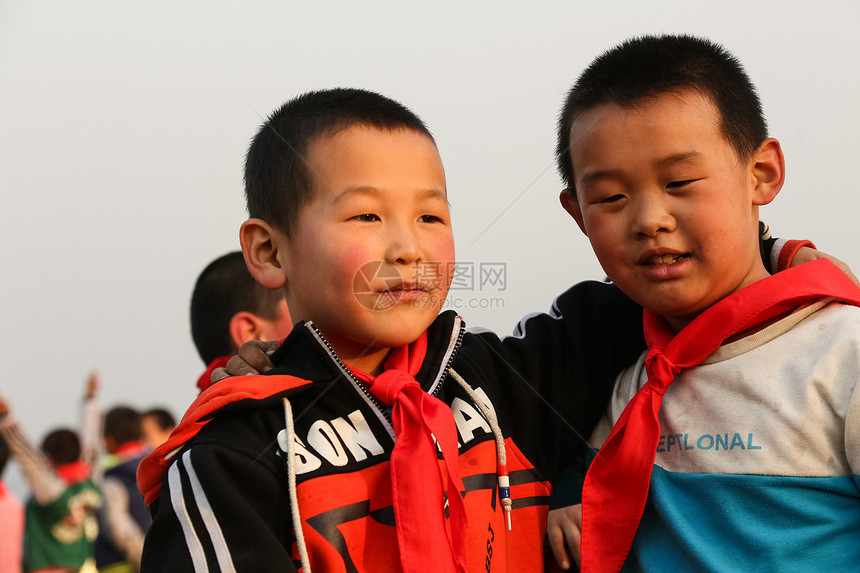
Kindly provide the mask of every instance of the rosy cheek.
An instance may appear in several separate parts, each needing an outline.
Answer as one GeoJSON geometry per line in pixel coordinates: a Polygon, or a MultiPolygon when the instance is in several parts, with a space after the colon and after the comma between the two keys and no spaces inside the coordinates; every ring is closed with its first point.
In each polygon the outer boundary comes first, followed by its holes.
{"type": "Polygon", "coordinates": [[[437,264],[442,268],[449,270],[443,274],[447,279],[444,286],[445,294],[449,290],[451,282],[453,278],[453,273],[451,270],[456,261],[455,256],[455,248],[453,236],[439,240],[434,251],[437,264]]]}
{"type": "MultiPolygon", "coordinates": [[[[360,244],[351,244],[343,246],[342,250],[335,252],[334,255],[336,260],[330,261],[330,263],[337,266],[345,276],[344,278],[351,281],[356,272],[365,265],[379,260],[378,257],[370,253],[366,247],[360,244]]],[[[326,264],[326,261],[319,261],[320,264],[326,264]]]]}
{"type": "Polygon", "coordinates": [[[433,256],[434,260],[445,263],[453,263],[455,259],[455,247],[452,233],[448,233],[436,239],[433,245],[433,256]]]}
{"type": "Polygon", "coordinates": [[[441,251],[440,257],[444,262],[453,264],[455,261],[455,252],[454,248],[453,243],[450,245],[446,245],[441,251]]]}

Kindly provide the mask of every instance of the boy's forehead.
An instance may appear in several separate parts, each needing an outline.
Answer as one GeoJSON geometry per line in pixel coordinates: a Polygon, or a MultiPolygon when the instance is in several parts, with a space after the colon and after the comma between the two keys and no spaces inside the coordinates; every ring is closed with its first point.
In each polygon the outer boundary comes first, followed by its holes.
{"type": "Polygon", "coordinates": [[[718,109],[711,99],[692,90],[661,94],[624,105],[610,101],[582,111],[572,121],[569,136],[571,159],[576,156],[575,150],[584,146],[599,143],[610,146],[615,139],[627,139],[633,127],[648,129],[654,136],[654,140],[636,140],[637,147],[648,148],[659,143],[671,145],[673,137],[684,137],[690,140],[709,139],[716,133],[730,145],[721,134],[721,117],[718,109]]]}
{"type": "MultiPolygon", "coordinates": [[[[347,206],[369,205],[368,200],[401,203],[407,199],[425,204],[429,201],[442,203],[448,208],[447,189],[444,169],[435,142],[425,134],[408,129],[383,129],[355,124],[331,132],[318,138],[309,146],[306,161],[310,182],[307,206],[314,205],[327,210],[347,206]]],[[[308,214],[304,206],[298,213],[299,220],[308,214]]]]}
{"type": "MultiPolygon", "coordinates": [[[[375,187],[358,185],[341,190],[336,190],[337,194],[333,198],[333,203],[349,203],[350,200],[362,197],[374,199],[386,199],[386,194],[385,190],[375,187]]],[[[436,201],[447,204],[447,197],[444,189],[428,188],[425,189],[419,188],[407,190],[414,199],[422,201],[436,201]]]]}
{"type": "Polygon", "coordinates": [[[422,198],[447,197],[444,169],[434,141],[425,134],[407,128],[383,129],[361,124],[354,124],[331,132],[316,139],[308,149],[307,163],[313,182],[311,186],[312,198],[322,195],[358,195],[373,196],[393,187],[414,191],[422,198]]]}
{"type": "Polygon", "coordinates": [[[365,123],[355,122],[336,126],[316,136],[309,144],[309,148],[320,147],[327,147],[332,144],[338,142],[356,140],[375,139],[379,141],[399,141],[405,138],[423,140],[436,149],[435,140],[426,134],[404,126],[390,127],[380,127],[365,123]]]}
{"type": "Polygon", "coordinates": [[[669,114],[689,116],[690,112],[694,111],[700,117],[712,121],[718,126],[721,121],[721,113],[713,98],[696,90],[686,89],[663,92],[631,101],[618,102],[612,99],[581,110],[575,115],[571,124],[570,138],[574,137],[579,129],[593,127],[602,123],[615,120],[620,116],[632,114],[638,114],[662,118],[669,114]]]}

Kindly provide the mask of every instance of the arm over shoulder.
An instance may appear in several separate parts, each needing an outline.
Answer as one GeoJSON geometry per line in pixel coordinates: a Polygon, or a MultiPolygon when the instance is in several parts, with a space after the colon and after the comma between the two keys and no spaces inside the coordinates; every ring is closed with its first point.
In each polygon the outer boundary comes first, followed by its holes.
{"type": "Polygon", "coordinates": [[[489,332],[470,337],[464,347],[468,359],[475,359],[475,369],[489,370],[495,394],[492,398],[501,418],[524,453],[551,479],[582,449],[607,404],[616,377],[624,368],[632,363],[645,348],[642,326],[642,309],[613,285],[599,282],[584,282],[573,286],[557,298],[550,313],[531,315],[523,319],[513,335],[502,340],[489,332]]]}

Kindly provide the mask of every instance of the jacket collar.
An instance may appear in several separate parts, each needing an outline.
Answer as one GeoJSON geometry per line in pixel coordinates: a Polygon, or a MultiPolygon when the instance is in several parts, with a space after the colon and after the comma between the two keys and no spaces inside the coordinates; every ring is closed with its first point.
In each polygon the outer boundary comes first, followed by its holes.
{"type": "MultiPolygon", "coordinates": [[[[286,375],[314,382],[330,382],[344,375],[355,378],[328,343],[324,334],[311,321],[302,321],[295,325],[290,334],[270,357],[275,367],[265,375],[286,375]]],[[[428,340],[427,351],[423,364],[416,377],[424,390],[430,393],[435,393],[444,377],[444,373],[456,353],[465,330],[465,322],[453,311],[447,311],[438,315],[427,331],[428,340]]]]}

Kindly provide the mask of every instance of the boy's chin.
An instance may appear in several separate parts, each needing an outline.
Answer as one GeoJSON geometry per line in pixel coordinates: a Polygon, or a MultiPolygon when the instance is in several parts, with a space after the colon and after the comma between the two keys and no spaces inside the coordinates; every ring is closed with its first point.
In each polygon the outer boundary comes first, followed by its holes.
{"type": "Polygon", "coordinates": [[[411,320],[407,325],[401,321],[376,337],[374,342],[367,342],[381,348],[395,348],[413,343],[427,330],[435,317],[435,316],[427,320],[411,320]]]}
{"type": "Polygon", "coordinates": [[[427,330],[437,317],[441,309],[439,304],[425,305],[411,305],[398,304],[381,310],[363,309],[359,312],[350,315],[350,320],[331,329],[319,324],[323,333],[337,346],[343,345],[354,351],[359,347],[371,352],[375,349],[392,349],[413,343],[427,330]]]}

